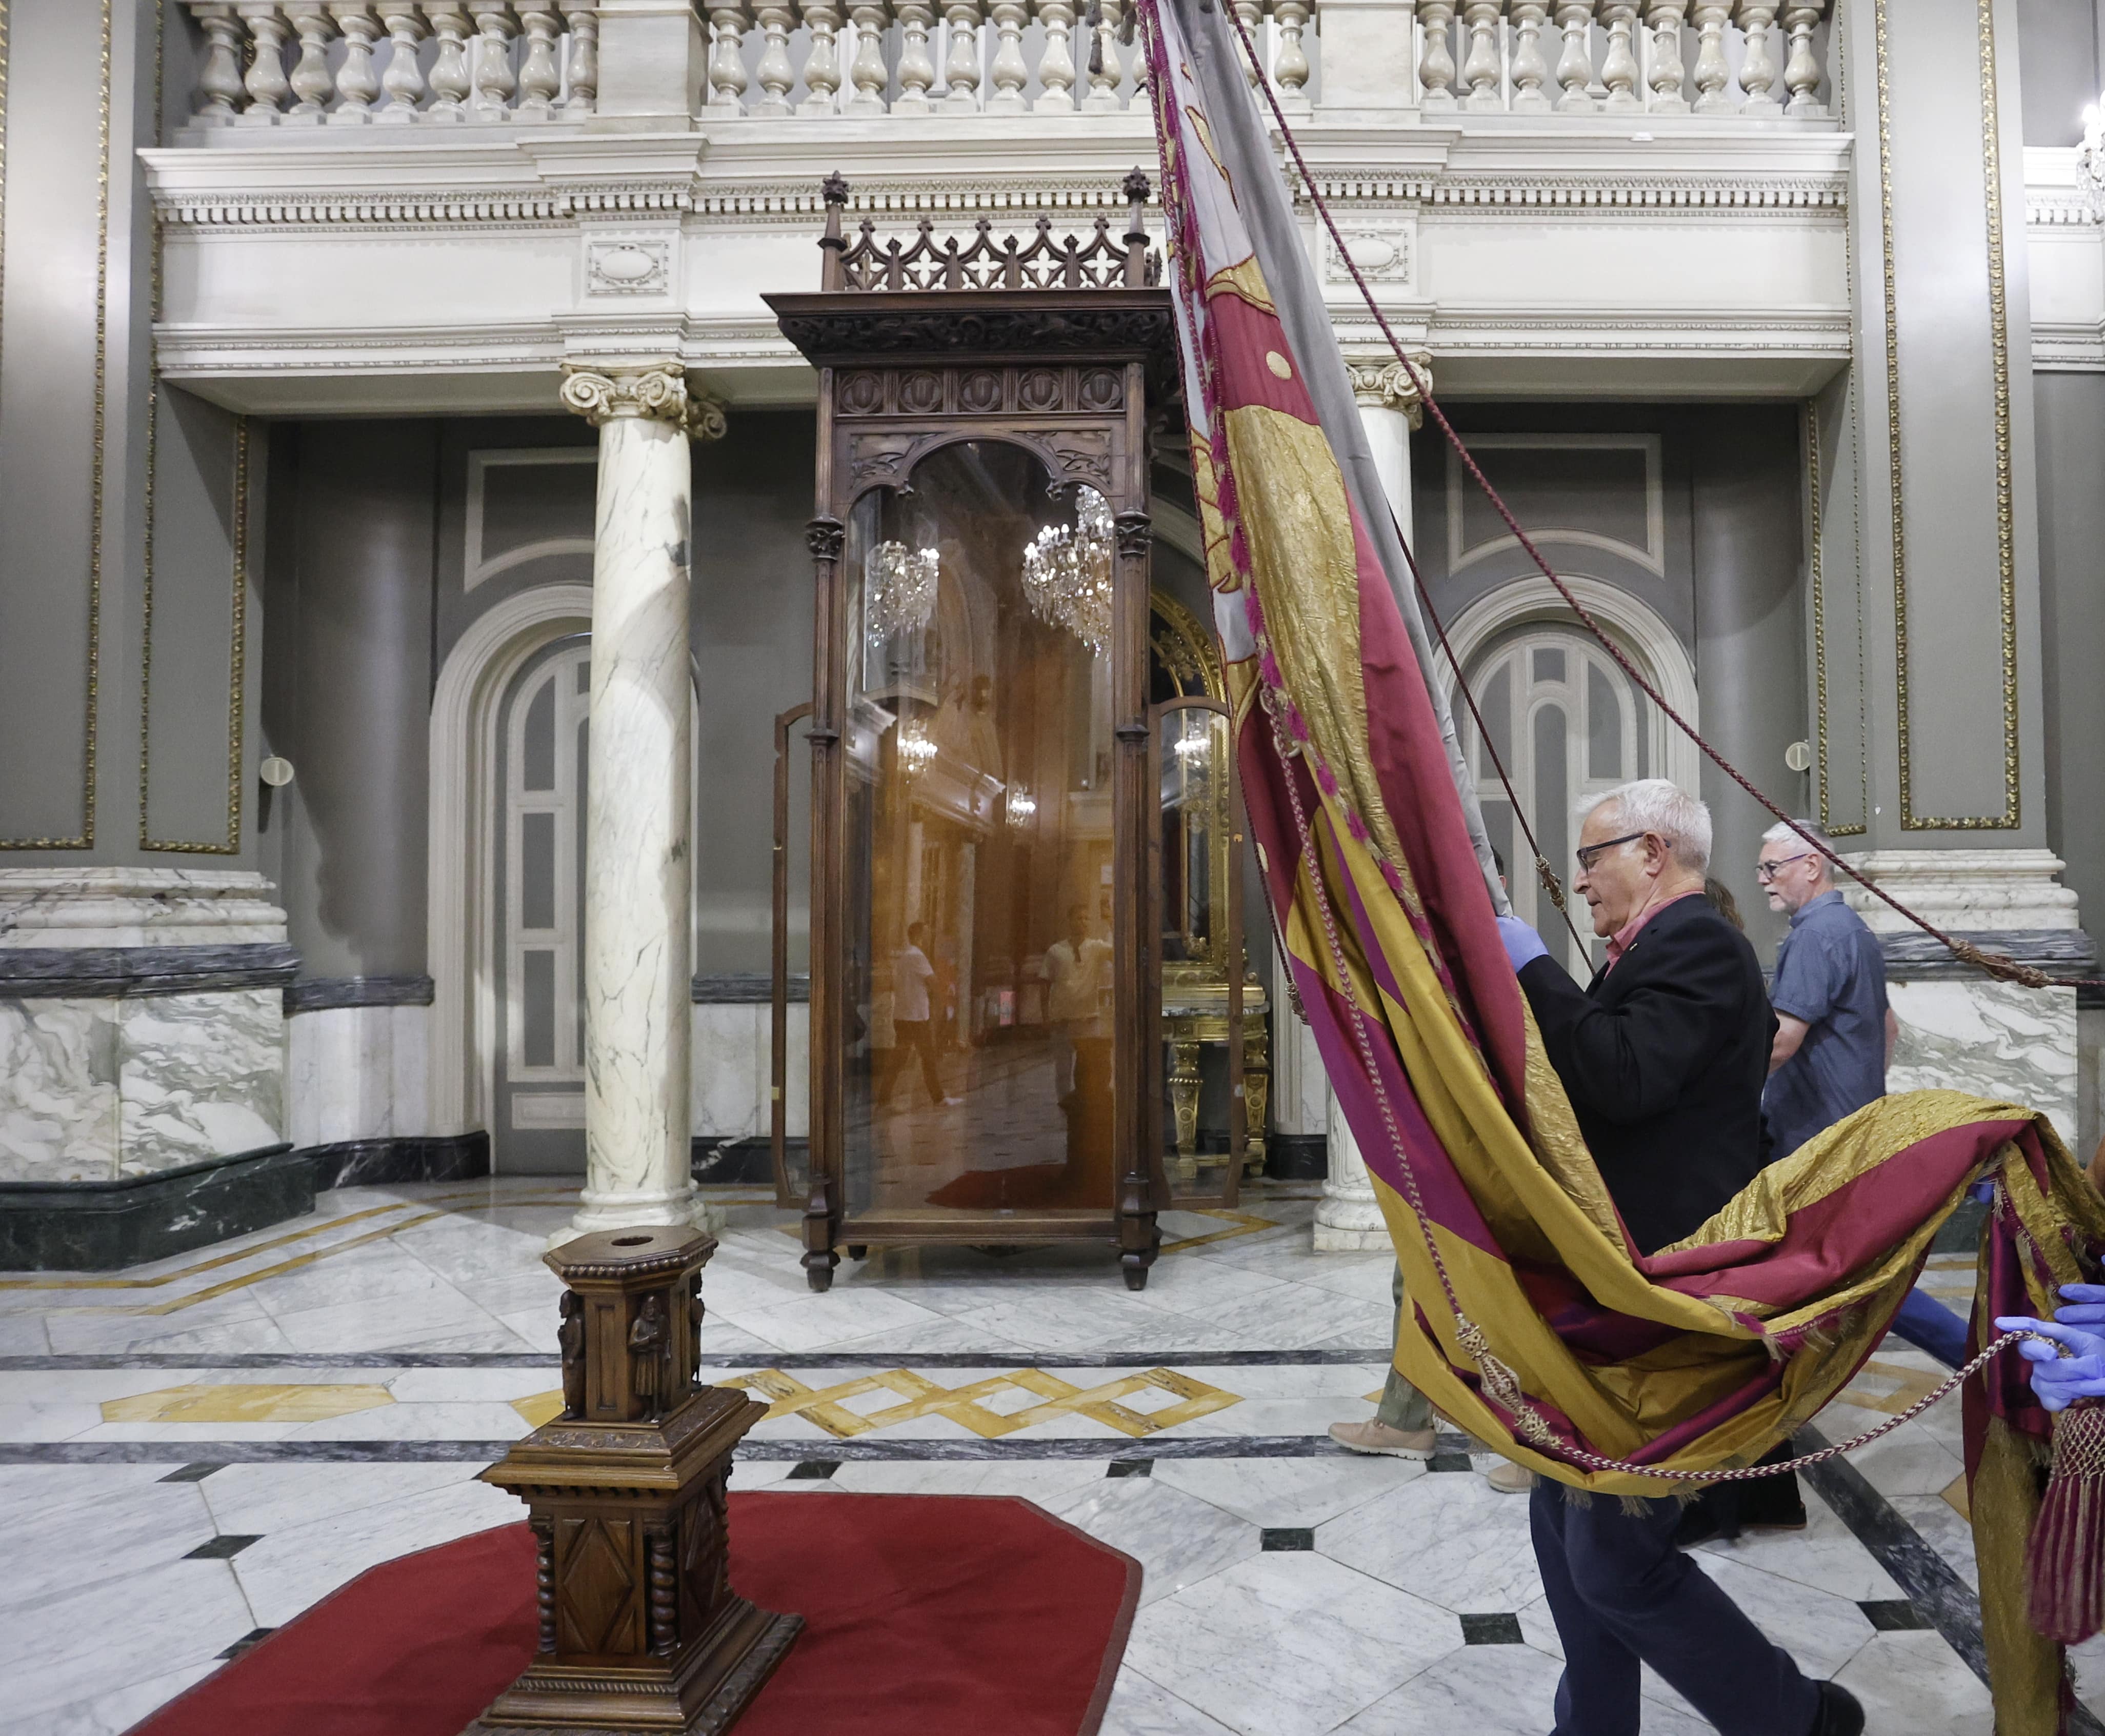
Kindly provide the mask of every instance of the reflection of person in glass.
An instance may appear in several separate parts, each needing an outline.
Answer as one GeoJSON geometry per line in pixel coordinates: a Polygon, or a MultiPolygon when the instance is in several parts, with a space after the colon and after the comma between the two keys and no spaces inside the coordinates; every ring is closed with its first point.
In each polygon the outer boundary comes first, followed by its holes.
{"type": "Polygon", "coordinates": [[[924,949],[927,937],[926,923],[916,920],[908,925],[907,942],[895,953],[893,963],[894,1024],[896,1034],[893,1074],[883,1094],[888,1098],[909,1053],[918,1055],[923,1080],[932,1103],[952,1107],[963,1100],[945,1095],[939,1072],[930,991],[936,973],[924,949]]]}
{"type": "Polygon", "coordinates": [[[1108,941],[1089,936],[1087,905],[1077,902],[1068,909],[1066,935],[1046,949],[1044,968],[1048,983],[1048,1015],[1054,1032],[1056,1097],[1063,1107],[1069,1103],[1077,1088],[1077,1044],[1110,1036],[1105,1012],[1111,949],[1108,941]]]}

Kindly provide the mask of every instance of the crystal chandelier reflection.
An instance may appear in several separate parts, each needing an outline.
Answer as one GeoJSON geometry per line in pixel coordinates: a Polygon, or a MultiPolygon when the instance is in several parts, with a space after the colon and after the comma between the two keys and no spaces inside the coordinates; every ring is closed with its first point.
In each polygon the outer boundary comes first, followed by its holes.
{"type": "Polygon", "coordinates": [[[1011,787],[1008,794],[1005,808],[1006,822],[1012,829],[1019,831],[1027,829],[1034,821],[1037,810],[1036,800],[1023,787],[1011,787]]]}
{"type": "Polygon", "coordinates": [[[898,761],[908,777],[916,777],[927,769],[937,755],[937,746],[918,720],[901,725],[896,746],[898,761]]]}
{"type": "Polygon", "coordinates": [[[1040,530],[1023,554],[1024,588],[1034,612],[1042,621],[1073,633],[1100,657],[1107,655],[1111,641],[1113,592],[1113,521],[1107,500],[1094,489],[1081,485],[1076,490],[1076,523],[1073,527],[1048,526],[1040,530]]]}
{"type": "Polygon", "coordinates": [[[892,539],[878,544],[870,549],[865,562],[865,631],[869,644],[880,646],[902,633],[924,629],[932,619],[936,596],[939,562],[938,551],[929,548],[910,552],[903,543],[892,539]]]}

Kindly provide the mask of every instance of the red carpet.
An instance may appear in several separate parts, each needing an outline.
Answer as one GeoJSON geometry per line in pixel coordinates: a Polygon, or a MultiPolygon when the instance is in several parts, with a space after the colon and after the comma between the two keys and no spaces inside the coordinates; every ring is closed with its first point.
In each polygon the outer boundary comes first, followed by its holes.
{"type": "MultiPolygon", "coordinates": [[[[752,1492],[731,1497],[733,1584],[766,1608],[803,1613],[807,1627],[739,1725],[735,1736],[808,1736],[833,1730],[878,1736],[1093,1736],[1108,1697],[1140,1591],[1139,1564],[1017,1498],[752,1492]]],[[[455,1736],[526,1666],[534,1641],[532,1538],[522,1523],[396,1559],[370,1570],[137,1725],[133,1736],[455,1736]]]]}

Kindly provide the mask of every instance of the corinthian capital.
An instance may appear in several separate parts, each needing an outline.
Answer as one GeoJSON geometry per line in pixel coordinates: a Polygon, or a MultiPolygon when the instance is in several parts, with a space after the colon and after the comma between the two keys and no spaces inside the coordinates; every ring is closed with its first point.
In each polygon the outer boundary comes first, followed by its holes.
{"type": "Polygon", "coordinates": [[[688,387],[682,364],[672,359],[627,367],[592,365],[565,362],[560,395],[564,405],[597,427],[612,418],[648,418],[668,421],[683,428],[692,440],[713,440],[726,432],[726,415],[722,404],[688,387]]]}
{"type": "MultiPolygon", "coordinates": [[[[1347,361],[1347,372],[1356,402],[1363,407],[1382,408],[1404,413],[1414,431],[1422,425],[1423,404],[1419,388],[1405,367],[1397,360],[1378,361],[1347,361]]],[[[1410,357],[1419,378],[1429,387],[1432,383],[1430,355],[1419,351],[1410,357]]]]}

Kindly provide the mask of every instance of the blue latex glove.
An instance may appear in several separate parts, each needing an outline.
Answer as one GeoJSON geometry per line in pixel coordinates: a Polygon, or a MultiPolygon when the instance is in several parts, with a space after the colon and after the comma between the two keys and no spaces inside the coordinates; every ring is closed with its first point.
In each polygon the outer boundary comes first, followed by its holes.
{"type": "Polygon", "coordinates": [[[2028,1340],[2018,1345],[2019,1353],[2035,1364],[2031,1375],[2032,1390],[2047,1411],[2057,1412],[2080,1398],[2105,1398],[2105,1333],[2083,1329],[2089,1325],[2105,1328],[2105,1286],[2072,1285],[2062,1287],[2062,1295],[2075,1305],[2058,1309],[2055,1322],[2045,1322],[2027,1317],[1998,1317],[1995,1324],[2000,1331],[2031,1331],[2051,1339],[2074,1353],[2064,1357],[2047,1345],[2028,1340]]]}
{"type": "Polygon", "coordinates": [[[1510,964],[1517,972],[1533,959],[1547,956],[1548,951],[1537,932],[1531,926],[1517,917],[1508,915],[1497,918],[1498,928],[1510,964]]]}

